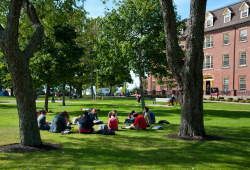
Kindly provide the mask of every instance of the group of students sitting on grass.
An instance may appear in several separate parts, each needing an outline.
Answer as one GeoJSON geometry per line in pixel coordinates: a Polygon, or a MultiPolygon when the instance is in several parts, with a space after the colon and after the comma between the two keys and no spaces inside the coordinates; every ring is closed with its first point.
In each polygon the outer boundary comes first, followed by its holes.
{"type": "MultiPolygon", "coordinates": [[[[47,121],[46,122],[46,118],[47,112],[43,110],[37,111],[37,116],[38,128],[41,130],[49,130],[50,132],[59,133],[65,130],[70,130],[71,128],[70,124],[80,125],[79,128],[79,133],[93,133],[94,131],[94,127],[93,129],[94,124],[99,124],[104,122],[100,120],[99,120],[97,115],[97,111],[100,111],[100,109],[90,108],[85,109],[79,108],[84,112],[82,116],[80,116],[73,118],[73,124],[69,118],[68,114],[65,110],[58,115],[54,117],[51,123],[47,121]]],[[[151,124],[155,123],[155,115],[151,112],[149,111],[148,107],[145,107],[144,111],[142,112],[144,116],[138,114],[137,112],[133,111],[129,113],[129,119],[125,119],[125,123],[132,123],[134,124],[124,127],[120,127],[123,129],[127,129],[144,130],[148,127],[151,127],[151,124]]],[[[113,110],[108,113],[108,119],[109,117],[108,125],[108,129],[113,130],[118,130],[118,125],[117,110],[113,110]]]]}

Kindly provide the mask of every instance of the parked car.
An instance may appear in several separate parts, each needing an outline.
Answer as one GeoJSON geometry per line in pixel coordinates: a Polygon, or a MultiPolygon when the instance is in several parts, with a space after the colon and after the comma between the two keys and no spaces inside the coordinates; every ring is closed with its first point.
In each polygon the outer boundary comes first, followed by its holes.
{"type": "Polygon", "coordinates": [[[113,94],[117,96],[121,95],[121,91],[117,91],[113,94]]]}

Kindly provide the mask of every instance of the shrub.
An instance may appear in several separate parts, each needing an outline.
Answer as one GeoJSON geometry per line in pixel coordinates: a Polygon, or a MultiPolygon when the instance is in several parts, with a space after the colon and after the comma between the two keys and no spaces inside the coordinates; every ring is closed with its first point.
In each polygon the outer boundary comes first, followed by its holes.
{"type": "Polygon", "coordinates": [[[219,97],[219,99],[224,99],[224,97],[219,97]]]}
{"type": "Polygon", "coordinates": [[[247,100],[246,103],[250,103],[250,100],[247,100]]]}
{"type": "Polygon", "coordinates": [[[225,99],[220,99],[220,101],[225,101],[225,99]]]}
{"type": "Polygon", "coordinates": [[[227,102],[231,102],[232,100],[228,98],[229,99],[226,99],[227,102]]]}
{"type": "Polygon", "coordinates": [[[247,100],[250,100],[250,98],[247,98],[247,100]]]}
{"type": "Polygon", "coordinates": [[[212,97],[209,97],[208,100],[214,100],[216,98],[212,97]]]}
{"type": "Polygon", "coordinates": [[[232,100],[232,102],[239,102],[237,101],[239,100],[236,99],[232,100]]]}
{"type": "Polygon", "coordinates": [[[227,99],[233,100],[233,98],[229,98],[227,99]]]}
{"type": "Polygon", "coordinates": [[[242,103],[245,103],[245,100],[241,100],[238,102],[242,103]]]}
{"type": "Polygon", "coordinates": [[[207,100],[207,98],[203,98],[203,100],[207,100]]]}
{"type": "Polygon", "coordinates": [[[214,99],[214,101],[220,101],[220,99],[214,99]]]}
{"type": "Polygon", "coordinates": [[[242,98],[238,98],[238,101],[243,100],[242,98]]]}

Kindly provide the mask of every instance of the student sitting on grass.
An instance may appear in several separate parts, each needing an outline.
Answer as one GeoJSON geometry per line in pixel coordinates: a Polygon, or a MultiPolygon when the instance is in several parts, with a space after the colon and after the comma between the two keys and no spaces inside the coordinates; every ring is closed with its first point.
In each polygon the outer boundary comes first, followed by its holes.
{"type": "Polygon", "coordinates": [[[86,111],[85,110],[83,116],[79,118],[79,122],[80,126],[79,129],[79,133],[92,133],[94,130],[93,125],[94,127],[94,124],[92,120],[88,115],[88,112],[86,111]]]}
{"type": "Polygon", "coordinates": [[[37,119],[38,124],[38,128],[41,130],[49,130],[50,128],[49,124],[46,122],[46,118],[47,112],[46,113],[43,109],[42,111],[41,109],[39,117],[37,119]]]}
{"type": "Polygon", "coordinates": [[[115,118],[117,118],[117,110],[115,108],[114,110],[109,112],[108,114],[108,118],[111,118],[112,113],[116,114],[115,115],[115,118]]]}
{"type": "Polygon", "coordinates": [[[50,132],[59,133],[62,131],[66,130],[64,129],[69,129],[70,131],[71,127],[72,126],[66,126],[66,115],[68,115],[66,111],[61,112],[59,115],[58,115],[54,117],[51,123],[50,130],[49,130],[50,132]]]}
{"type": "Polygon", "coordinates": [[[146,122],[145,118],[141,115],[137,115],[139,114],[136,112],[134,114],[133,112],[133,117],[135,117],[135,121],[132,125],[125,127],[120,127],[123,129],[127,129],[142,130],[146,130],[147,125],[146,122]]]}
{"type": "Polygon", "coordinates": [[[146,121],[147,127],[151,127],[151,118],[149,114],[146,109],[146,106],[143,111],[143,114],[146,121]]]}
{"type": "Polygon", "coordinates": [[[81,116],[75,117],[72,119],[74,125],[77,125],[75,124],[79,123],[79,119],[83,116],[79,115],[81,116]]]}
{"type": "Polygon", "coordinates": [[[125,123],[134,123],[135,119],[133,116],[133,113],[135,113],[134,109],[133,111],[131,111],[128,115],[128,119],[125,119],[125,123]]]}
{"type": "Polygon", "coordinates": [[[116,113],[113,111],[111,111],[111,118],[109,118],[108,125],[108,129],[114,130],[118,130],[118,119],[114,116],[116,116],[116,113]]]}
{"type": "Polygon", "coordinates": [[[150,115],[151,120],[151,124],[154,124],[155,122],[155,116],[153,112],[149,111],[149,108],[147,107],[145,107],[144,110],[146,112],[150,115]]]}

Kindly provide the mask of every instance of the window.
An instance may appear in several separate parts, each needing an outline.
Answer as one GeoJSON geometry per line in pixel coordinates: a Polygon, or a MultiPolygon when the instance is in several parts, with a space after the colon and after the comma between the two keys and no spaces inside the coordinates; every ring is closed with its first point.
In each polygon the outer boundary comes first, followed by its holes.
{"type": "Polygon", "coordinates": [[[231,18],[231,14],[229,10],[228,9],[224,17],[224,22],[227,23],[225,22],[230,22],[231,18]]]}
{"type": "Polygon", "coordinates": [[[212,17],[211,13],[208,12],[206,16],[205,23],[205,28],[213,26],[213,15],[212,17]]]}
{"type": "Polygon", "coordinates": [[[249,6],[244,2],[243,3],[239,9],[241,12],[241,18],[243,18],[248,17],[248,13],[249,9],[248,11],[249,6]]]}
{"type": "Polygon", "coordinates": [[[223,81],[223,90],[228,90],[229,88],[229,79],[228,78],[224,78],[223,81]]]}
{"type": "Polygon", "coordinates": [[[247,17],[248,13],[248,9],[247,6],[244,6],[241,13],[241,18],[243,18],[247,17]]]}
{"type": "Polygon", "coordinates": [[[153,82],[153,90],[156,90],[156,82],[153,82]]]}
{"type": "Polygon", "coordinates": [[[161,91],[164,90],[164,85],[161,85],[160,88],[161,91]]]}
{"type": "Polygon", "coordinates": [[[239,65],[241,66],[245,66],[246,64],[246,52],[240,52],[240,58],[239,65]]]}
{"type": "Polygon", "coordinates": [[[228,45],[229,43],[229,33],[225,33],[223,34],[224,38],[223,36],[224,45],[228,45]]]}
{"type": "Polygon", "coordinates": [[[213,56],[205,56],[204,58],[203,69],[212,69],[213,67],[213,56]]]}
{"type": "Polygon", "coordinates": [[[239,90],[241,91],[245,91],[246,89],[246,78],[244,77],[240,77],[239,80],[239,90]]]}
{"type": "Polygon", "coordinates": [[[224,56],[223,54],[223,67],[226,68],[224,67],[229,67],[229,54],[225,54],[224,56]]]}
{"type": "Polygon", "coordinates": [[[204,42],[203,46],[205,46],[202,48],[209,48],[213,47],[213,36],[208,36],[204,38],[204,42]]]}
{"type": "Polygon", "coordinates": [[[242,42],[243,41],[247,41],[247,29],[243,29],[241,30],[240,31],[240,41],[242,42]]]}

